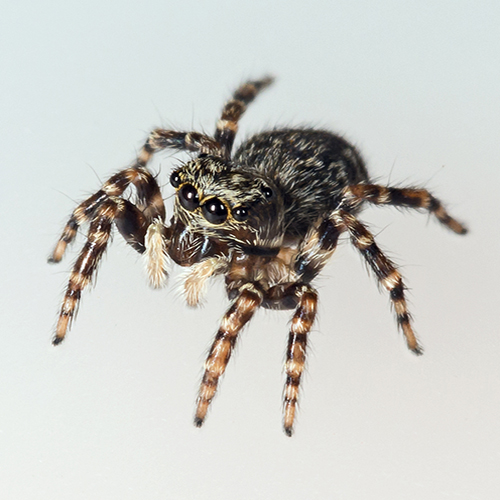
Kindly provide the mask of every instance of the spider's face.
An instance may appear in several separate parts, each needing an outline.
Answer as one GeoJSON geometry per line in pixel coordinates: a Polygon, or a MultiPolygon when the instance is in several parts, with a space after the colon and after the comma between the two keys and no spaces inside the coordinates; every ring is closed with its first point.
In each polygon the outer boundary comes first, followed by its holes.
{"type": "Polygon", "coordinates": [[[283,203],[279,193],[269,181],[244,171],[240,171],[220,158],[204,155],[183,165],[172,173],[170,179],[172,186],[176,189],[175,216],[195,231],[210,237],[222,239],[239,247],[249,253],[260,253],[276,249],[281,245],[283,237],[283,203]]]}

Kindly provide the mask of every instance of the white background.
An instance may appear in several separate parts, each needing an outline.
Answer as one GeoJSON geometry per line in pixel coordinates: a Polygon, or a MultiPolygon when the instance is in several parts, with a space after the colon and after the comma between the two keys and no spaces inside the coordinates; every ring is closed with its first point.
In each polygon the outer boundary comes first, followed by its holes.
{"type": "MultiPolygon", "coordinates": [[[[0,20],[1,315],[0,386],[0,497],[7,499],[440,499],[496,499],[500,496],[499,225],[500,8],[497,1],[263,1],[241,2],[219,1],[20,1],[3,5],[0,20]],[[179,297],[175,271],[167,290],[153,291],[147,286],[141,258],[117,236],[103,262],[95,288],[84,294],[80,314],[65,342],[55,349],[49,342],[71,263],[85,238],[82,234],[60,266],[44,263],[75,203],[98,189],[101,181],[129,163],[153,126],[212,132],[222,104],[240,82],[270,73],[277,76],[277,83],[256,100],[243,119],[239,139],[273,125],[317,125],[343,133],[361,148],[374,178],[383,183],[425,185],[443,200],[452,213],[472,229],[466,237],[456,236],[422,214],[372,207],[362,214],[383,247],[402,267],[425,356],[418,358],[407,352],[390,310],[387,294],[380,292],[354,249],[345,241],[317,283],[321,299],[319,319],[314,328],[295,436],[288,439],[281,431],[282,366],[290,312],[259,312],[243,333],[204,428],[196,429],[191,423],[203,359],[227,304],[221,281],[211,286],[205,308],[190,311],[179,297]]],[[[172,195],[167,176],[178,159],[167,153],[154,164],[168,200],[172,195]]]]}

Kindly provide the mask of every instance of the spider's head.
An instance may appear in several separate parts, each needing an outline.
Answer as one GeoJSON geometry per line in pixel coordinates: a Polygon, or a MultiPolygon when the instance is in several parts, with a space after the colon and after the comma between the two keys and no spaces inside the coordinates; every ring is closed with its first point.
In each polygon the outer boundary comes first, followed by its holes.
{"type": "Polygon", "coordinates": [[[274,253],[282,243],[284,214],[283,203],[278,191],[269,181],[255,174],[239,170],[224,160],[213,156],[202,155],[177,169],[171,174],[170,182],[176,190],[175,217],[179,219],[194,231],[215,239],[221,239],[234,246],[238,247],[247,253],[274,253]]]}

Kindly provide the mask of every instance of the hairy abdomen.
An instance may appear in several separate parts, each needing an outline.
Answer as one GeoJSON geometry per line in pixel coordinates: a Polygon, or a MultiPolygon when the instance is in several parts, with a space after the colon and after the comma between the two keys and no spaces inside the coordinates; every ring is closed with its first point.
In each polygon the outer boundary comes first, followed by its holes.
{"type": "Polygon", "coordinates": [[[285,129],[266,132],[255,135],[241,145],[233,158],[238,169],[254,170],[259,174],[270,179],[279,190],[284,201],[287,232],[299,235],[304,234],[312,223],[332,212],[340,204],[342,189],[349,185],[368,181],[368,174],[364,163],[356,148],[340,137],[329,132],[311,129],[285,129]]]}

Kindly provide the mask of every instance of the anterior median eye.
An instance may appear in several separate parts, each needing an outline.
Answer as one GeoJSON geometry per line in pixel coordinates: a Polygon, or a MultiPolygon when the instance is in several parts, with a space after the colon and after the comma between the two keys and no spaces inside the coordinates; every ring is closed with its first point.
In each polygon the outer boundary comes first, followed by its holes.
{"type": "Polygon", "coordinates": [[[197,190],[191,184],[186,184],[180,189],[179,194],[179,199],[181,204],[186,210],[191,211],[195,210],[199,205],[199,196],[197,190]]]}
{"type": "Polygon", "coordinates": [[[220,224],[226,221],[228,215],[228,211],[225,205],[217,198],[212,198],[205,202],[202,207],[202,212],[207,221],[213,224],[220,224]]]}

